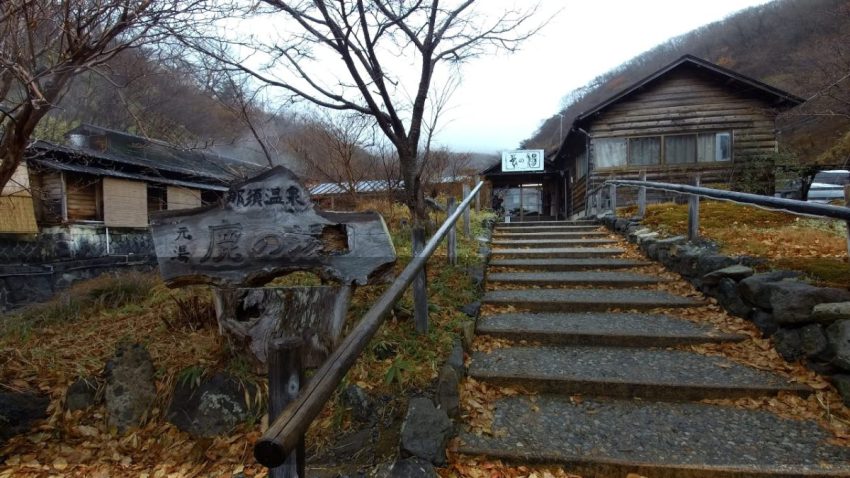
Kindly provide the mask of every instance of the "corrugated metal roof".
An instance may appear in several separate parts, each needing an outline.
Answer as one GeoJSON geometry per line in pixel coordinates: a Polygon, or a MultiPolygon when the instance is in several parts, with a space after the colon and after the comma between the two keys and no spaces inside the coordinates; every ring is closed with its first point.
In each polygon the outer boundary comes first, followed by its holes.
{"type": "Polygon", "coordinates": [[[139,180],[147,182],[179,186],[206,190],[227,191],[227,187],[202,183],[193,182],[169,179],[160,177],[155,177],[96,167],[76,164],[65,163],[57,161],[42,159],[33,159],[32,162],[39,166],[52,169],[90,174],[94,175],[139,180]]]}
{"type": "MultiPolygon", "coordinates": [[[[400,180],[396,181],[378,180],[363,180],[355,183],[355,193],[376,193],[400,190],[404,188],[404,181],[400,180]]],[[[336,183],[331,182],[314,185],[310,189],[310,194],[315,196],[328,195],[336,195],[349,193],[350,185],[343,183],[336,183]]],[[[465,176],[447,176],[439,179],[435,182],[442,184],[447,184],[461,182],[469,178],[465,176]]]]}

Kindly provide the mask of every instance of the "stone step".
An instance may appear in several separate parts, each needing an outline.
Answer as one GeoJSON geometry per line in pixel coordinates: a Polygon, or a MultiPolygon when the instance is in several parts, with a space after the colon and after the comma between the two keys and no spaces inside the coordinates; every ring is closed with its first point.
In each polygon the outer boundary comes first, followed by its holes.
{"type": "Polygon", "coordinates": [[[542,226],[520,226],[507,228],[497,227],[494,230],[495,233],[508,232],[522,232],[524,233],[531,232],[597,232],[601,231],[599,227],[594,225],[577,225],[555,226],[542,226]]]}
{"type": "Polygon", "coordinates": [[[513,268],[525,270],[549,270],[566,271],[596,269],[617,269],[649,266],[651,262],[628,259],[610,258],[558,258],[536,259],[498,259],[494,258],[489,263],[489,267],[494,268],[513,268]]]}
{"type": "Polygon", "coordinates": [[[476,379],[503,386],[520,386],[533,391],[625,398],[676,400],[726,399],[770,395],[783,391],[809,393],[810,389],[789,382],[780,376],[738,364],[721,357],[701,355],[683,350],[607,347],[574,347],[539,346],[535,347],[506,347],[493,350],[489,353],[474,352],[468,374],[476,379]]]}
{"type": "Polygon", "coordinates": [[[512,248],[550,248],[562,246],[563,247],[586,247],[613,244],[617,243],[617,240],[607,239],[584,238],[574,239],[499,239],[491,240],[491,244],[495,247],[512,248]]]}
{"type": "Polygon", "coordinates": [[[564,221],[545,220],[541,221],[532,221],[510,222],[498,222],[494,225],[497,227],[510,228],[532,226],[588,226],[586,225],[594,226],[598,226],[598,222],[591,220],[580,220],[564,221]]]}
{"type": "Polygon", "coordinates": [[[534,314],[528,313],[512,313],[483,317],[478,321],[477,333],[491,336],[516,340],[528,340],[550,344],[567,345],[626,347],[667,347],[679,345],[705,343],[734,342],[744,340],[746,336],[723,333],[709,326],[699,325],[689,321],[662,315],[656,315],[632,313],[569,313],[565,314],[547,313],[534,314]]]}
{"type": "Polygon", "coordinates": [[[591,271],[589,272],[522,272],[490,273],[486,276],[488,283],[498,283],[545,286],[574,286],[578,285],[587,286],[625,287],[650,285],[662,282],[667,282],[667,280],[654,276],[640,274],[620,272],[601,272],[591,271]]]}
{"type": "Polygon", "coordinates": [[[491,254],[495,256],[521,258],[538,258],[542,257],[553,258],[577,258],[600,257],[608,257],[621,254],[625,252],[623,249],[615,248],[593,247],[570,247],[556,248],[551,247],[538,249],[524,248],[500,248],[491,250],[491,254]]]}
{"type": "Polygon", "coordinates": [[[850,476],[850,448],[829,444],[830,434],[814,422],[786,419],[767,412],[696,403],[676,403],[596,399],[572,400],[568,397],[545,395],[530,397],[520,395],[498,399],[495,404],[492,434],[485,435],[462,431],[458,451],[463,454],[483,456],[522,464],[537,463],[562,465],[571,472],[588,477],[624,477],[630,473],[652,477],[712,478],[827,477],[850,476]]]}
{"type": "Polygon", "coordinates": [[[701,305],[701,303],[662,291],[633,289],[598,289],[524,289],[520,290],[503,290],[486,292],[482,302],[486,304],[501,306],[513,306],[522,310],[568,312],[606,311],[614,309],[638,309],[643,310],[657,308],[689,307],[701,305]]]}
{"type": "Polygon", "coordinates": [[[609,236],[608,233],[600,231],[574,232],[530,232],[526,233],[522,232],[508,232],[496,231],[493,235],[493,239],[502,239],[506,240],[515,239],[567,239],[590,238],[604,238],[609,236]]]}

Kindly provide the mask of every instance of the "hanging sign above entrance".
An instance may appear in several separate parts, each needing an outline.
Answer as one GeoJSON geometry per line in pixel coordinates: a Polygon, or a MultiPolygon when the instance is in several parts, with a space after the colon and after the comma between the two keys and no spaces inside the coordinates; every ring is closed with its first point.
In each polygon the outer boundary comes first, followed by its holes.
{"type": "Polygon", "coordinates": [[[544,154],[543,150],[517,150],[515,151],[508,151],[502,152],[502,172],[515,172],[540,171],[544,171],[544,154]]]}

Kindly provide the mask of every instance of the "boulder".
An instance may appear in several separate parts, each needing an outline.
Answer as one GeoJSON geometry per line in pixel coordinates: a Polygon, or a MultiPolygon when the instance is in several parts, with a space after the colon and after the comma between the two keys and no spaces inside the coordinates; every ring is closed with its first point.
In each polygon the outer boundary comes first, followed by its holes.
{"type": "Polygon", "coordinates": [[[752,313],[750,319],[762,333],[762,337],[770,337],[778,330],[779,326],[772,313],[757,308],[753,314],[752,313]]]}
{"type": "Polygon", "coordinates": [[[705,254],[697,257],[696,268],[696,276],[701,278],[710,273],[730,267],[737,264],[737,260],[728,256],[717,254],[705,254]]]}
{"type": "Polygon", "coordinates": [[[435,408],[431,400],[423,397],[417,397],[410,400],[408,411],[401,428],[401,447],[402,451],[412,456],[421,458],[437,466],[446,465],[445,447],[452,430],[452,424],[445,411],[435,408]]]}
{"type": "Polygon", "coordinates": [[[465,375],[464,350],[461,340],[457,339],[453,342],[453,346],[446,363],[454,369],[459,377],[463,377],[465,375]]]}
{"type": "Polygon", "coordinates": [[[461,311],[469,317],[474,318],[478,317],[480,313],[481,305],[481,301],[476,301],[462,306],[461,311]]]}
{"type": "Polygon", "coordinates": [[[833,303],[823,303],[815,305],[812,310],[811,320],[815,322],[827,324],[839,320],[850,320],[850,302],[837,302],[833,303]]]}
{"type": "Polygon", "coordinates": [[[417,457],[412,457],[389,464],[378,465],[369,475],[370,478],[436,478],[438,476],[434,467],[430,462],[417,457]]]}
{"type": "Polygon", "coordinates": [[[95,377],[81,377],[74,381],[67,389],[65,397],[65,409],[69,411],[73,411],[86,409],[96,404],[98,385],[97,381],[95,377]]]}
{"type": "Polygon", "coordinates": [[[706,286],[713,286],[718,285],[721,279],[728,278],[736,282],[738,282],[754,274],[754,270],[752,268],[739,264],[735,264],[730,266],[715,270],[706,274],[702,278],[702,283],[706,286]]]}
{"type": "Polygon", "coordinates": [[[475,338],[475,322],[467,320],[461,324],[461,333],[462,345],[465,350],[470,353],[472,352],[473,343],[475,338]]]}
{"type": "Polygon", "coordinates": [[[483,265],[478,264],[476,265],[470,266],[467,268],[467,272],[472,282],[474,287],[479,288],[483,286],[484,282],[484,269],[483,265]]]}
{"type": "Polygon", "coordinates": [[[842,398],[845,406],[850,407],[850,375],[841,374],[839,375],[835,375],[831,377],[832,382],[838,391],[842,398]]]}
{"type": "Polygon", "coordinates": [[[360,387],[356,385],[350,385],[343,390],[341,397],[342,405],[351,410],[353,418],[360,422],[366,423],[371,421],[374,416],[374,409],[373,402],[365,391],[360,387]]]}
{"type": "Polygon", "coordinates": [[[438,377],[435,395],[435,399],[440,409],[444,410],[449,417],[453,418],[457,418],[459,413],[460,397],[460,390],[459,385],[460,379],[458,374],[452,366],[447,363],[445,363],[438,377]]]}
{"type": "Polygon", "coordinates": [[[47,417],[47,407],[50,401],[49,397],[28,392],[7,392],[0,388],[0,443],[11,437],[28,431],[36,421],[47,417]]]}
{"type": "Polygon", "coordinates": [[[801,344],[803,352],[807,358],[813,358],[817,359],[826,357],[828,346],[828,341],[822,325],[818,324],[809,324],[800,329],[801,344]]]}
{"type": "Polygon", "coordinates": [[[793,325],[810,322],[813,308],[816,304],[845,301],[850,301],[850,291],[836,288],[826,288],[816,287],[802,282],[792,281],[780,281],[770,285],[770,307],[773,311],[774,316],[779,324],[793,325]]]}
{"type": "Polygon", "coordinates": [[[155,371],[150,355],[142,344],[120,344],[117,349],[115,354],[107,363],[105,368],[106,382],[105,396],[109,425],[115,427],[122,433],[131,427],[140,425],[147,412],[153,404],[156,394],[154,375],[155,371]]]}
{"type": "Polygon", "coordinates": [[[770,310],[771,306],[770,301],[770,286],[775,283],[784,280],[798,277],[800,273],[792,271],[774,271],[771,272],[755,274],[740,281],[738,286],[740,294],[744,300],[753,305],[760,308],[770,310]]]}
{"type": "Polygon", "coordinates": [[[778,353],[788,362],[793,362],[804,356],[801,333],[799,329],[779,329],[773,336],[774,345],[778,353]]]}
{"type": "Polygon", "coordinates": [[[752,310],[750,306],[743,301],[739,294],[736,282],[729,278],[724,278],[719,281],[716,292],[716,298],[721,306],[726,310],[732,314],[739,317],[745,318],[749,316],[752,310]]]}
{"type": "Polygon", "coordinates": [[[625,232],[627,228],[631,225],[631,220],[624,218],[617,218],[614,223],[614,230],[617,232],[625,232]]]}
{"type": "Polygon", "coordinates": [[[845,370],[850,371],[850,320],[841,320],[833,323],[826,330],[828,342],[828,353],[833,364],[845,370]]]}
{"type": "MultiPolygon", "coordinates": [[[[166,416],[167,420],[180,429],[196,437],[213,437],[227,432],[249,419],[255,412],[246,400],[246,391],[240,381],[225,373],[219,372],[205,379],[196,387],[191,383],[184,381],[176,384],[166,416]]],[[[251,396],[257,391],[249,390],[247,395],[251,396]]]]}

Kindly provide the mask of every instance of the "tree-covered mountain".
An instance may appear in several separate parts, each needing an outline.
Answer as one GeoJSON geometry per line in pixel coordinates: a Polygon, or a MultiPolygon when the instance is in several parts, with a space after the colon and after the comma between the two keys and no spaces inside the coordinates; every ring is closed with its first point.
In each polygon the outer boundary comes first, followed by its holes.
{"type": "MultiPolygon", "coordinates": [[[[805,163],[845,164],[850,156],[850,38],[850,3],[845,0],[777,0],[767,4],[750,8],[670,40],[597,77],[587,85],[564,96],[564,128],[578,115],[685,54],[697,56],[790,92],[808,100],[804,105],[782,115],[777,123],[782,148],[805,163]]],[[[556,114],[544,121],[534,135],[523,142],[523,147],[557,149],[560,117],[556,114]]]]}

